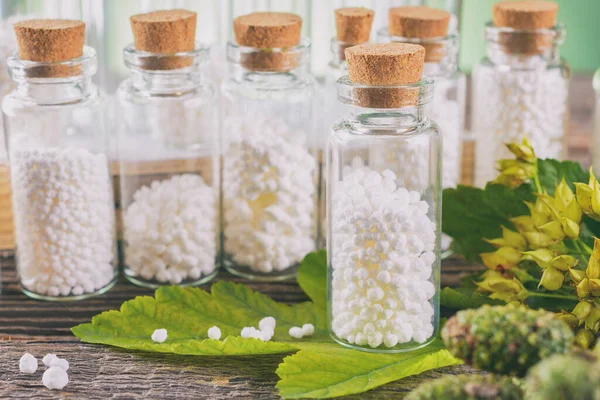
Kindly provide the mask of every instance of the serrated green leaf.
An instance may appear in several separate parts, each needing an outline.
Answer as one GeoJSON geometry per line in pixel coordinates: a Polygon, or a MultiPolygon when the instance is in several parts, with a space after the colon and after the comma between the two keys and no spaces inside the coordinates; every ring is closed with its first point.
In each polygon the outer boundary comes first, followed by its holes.
{"type": "Polygon", "coordinates": [[[325,308],[327,300],[327,280],[327,254],[325,250],[318,250],[320,251],[309,253],[303,260],[299,268],[297,279],[299,285],[303,290],[311,299],[314,303],[321,307],[325,308]]]}
{"type": "Polygon", "coordinates": [[[560,161],[553,159],[538,159],[538,175],[541,186],[549,192],[550,196],[554,194],[555,185],[558,185],[563,178],[573,191],[575,190],[574,182],[588,182],[589,178],[589,173],[583,170],[579,163],[571,161],[560,161]]]}
{"type": "Polygon", "coordinates": [[[286,357],[275,373],[281,378],[277,385],[280,395],[285,398],[328,398],[365,392],[379,386],[402,378],[445,366],[460,364],[444,347],[440,339],[436,339],[433,343],[424,348],[409,353],[393,354],[378,354],[361,352],[333,345],[322,347],[317,351],[303,350],[293,355],[286,357]]]}
{"type": "Polygon", "coordinates": [[[157,289],[155,297],[142,296],[124,303],[119,311],[109,311],[94,317],[91,323],[80,325],[72,329],[73,333],[84,342],[105,344],[130,349],[197,355],[223,355],[268,354],[288,352],[298,349],[288,334],[289,327],[311,323],[315,324],[315,334],[310,338],[315,341],[328,340],[325,309],[310,302],[303,303],[291,306],[276,302],[268,297],[243,285],[227,282],[217,282],[212,287],[211,293],[197,288],[165,287],[157,289]],[[237,337],[244,326],[257,326],[259,320],[266,316],[272,316],[278,321],[272,342],[264,342],[237,337]],[[215,325],[219,327],[225,340],[220,344],[207,339],[207,329],[215,325]],[[160,344],[154,343],[150,337],[153,331],[164,327],[168,332],[167,342],[160,344]]]}
{"type": "Polygon", "coordinates": [[[468,287],[454,288],[444,287],[441,292],[440,304],[446,308],[459,310],[473,308],[477,308],[485,304],[495,305],[504,304],[504,301],[492,299],[486,295],[476,292],[474,288],[468,287]]]}

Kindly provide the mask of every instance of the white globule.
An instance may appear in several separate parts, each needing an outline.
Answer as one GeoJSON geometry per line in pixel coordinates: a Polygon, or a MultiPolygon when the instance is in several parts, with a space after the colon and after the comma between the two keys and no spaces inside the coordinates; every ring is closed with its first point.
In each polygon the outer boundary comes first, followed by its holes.
{"type": "Polygon", "coordinates": [[[333,185],[332,245],[332,328],[335,335],[351,344],[375,348],[380,346],[391,347],[412,341],[423,344],[433,336],[435,312],[432,300],[437,290],[432,281],[433,268],[436,262],[436,223],[429,218],[429,204],[422,199],[420,193],[396,186],[396,176],[390,169],[379,173],[354,160],[355,167],[345,167],[343,179],[333,185]]]}
{"type": "Polygon", "coordinates": [[[168,336],[168,333],[166,329],[162,328],[153,331],[151,338],[155,343],[161,343],[165,342],[168,336]]]}
{"type": "Polygon", "coordinates": [[[114,202],[107,158],[104,154],[93,154],[86,150],[66,148],[48,148],[35,150],[12,150],[11,155],[11,175],[16,239],[17,243],[19,274],[21,282],[25,288],[41,295],[54,296],[77,296],[94,292],[106,286],[115,278],[116,272],[113,263],[115,245],[114,238],[114,202]]]}
{"type": "Polygon", "coordinates": [[[267,273],[284,270],[298,264],[306,254],[314,249],[315,177],[316,160],[307,149],[305,132],[292,130],[281,120],[255,117],[251,119],[231,119],[226,122],[226,131],[229,135],[223,158],[224,243],[226,253],[230,254],[236,265],[247,266],[256,272],[267,273]]]}
{"type": "Polygon", "coordinates": [[[220,340],[221,336],[221,329],[216,326],[211,326],[213,327],[209,328],[207,333],[209,338],[212,339],[216,340],[220,340]]]}
{"type": "Polygon", "coordinates": [[[67,372],[63,369],[59,367],[55,366],[50,366],[44,373],[42,378],[42,382],[48,389],[55,390],[61,390],[67,385],[69,381],[67,372]]]}
{"type": "Polygon", "coordinates": [[[562,159],[565,151],[565,122],[568,110],[568,80],[559,68],[545,69],[546,63],[534,57],[528,61],[529,65],[522,65],[530,69],[517,70],[513,69],[501,70],[486,66],[477,66],[473,76],[474,93],[473,132],[476,138],[476,173],[475,182],[477,186],[484,186],[486,182],[496,178],[496,160],[513,157],[506,148],[505,143],[520,142],[524,136],[528,137],[538,157],[562,159]],[[541,64],[536,68],[536,61],[541,64]]]}
{"type": "Polygon", "coordinates": [[[36,358],[32,355],[30,353],[26,353],[20,358],[19,365],[20,371],[21,373],[32,374],[36,372],[38,367],[38,362],[36,358]]]}
{"type": "Polygon", "coordinates": [[[443,139],[442,168],[442,188],[452,188],[456,187],[460,180],[462,145],[462,113],[458,99],[452,99],[448,98],[448,93],[453,90],[459,90],[453,87],[457,84],[452,80],[441,77],[436,77],[435,84],[435,94],[433,98],[432,103],[428,106],[429,116],[440,128],[441,135],[443,139]]]}
{"type": "Polygon", "coordinates": [[[216,210],[214,190],[199,175],[184,174],[174,176],[167,180],[152,182],[150,186],[141,187],[133,196],[133,200],[124,214],[125,262],[130,272],[147,280],[155,280],[161,283],[178,284],[187,280],[196,280],[215,271],[216,244],[216,210]]]}

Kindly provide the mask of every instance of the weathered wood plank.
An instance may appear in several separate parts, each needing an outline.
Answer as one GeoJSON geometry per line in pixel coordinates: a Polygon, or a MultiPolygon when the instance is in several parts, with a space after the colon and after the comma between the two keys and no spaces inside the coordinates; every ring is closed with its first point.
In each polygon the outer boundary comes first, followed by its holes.
{"type": "MultiPolygon", "coordinates": [[[[75,341],[51,341],[0,342],[0,398],[44,399],[48,398],[75,399],[81,398],[98,399],[125,399],[136,398],[155,399],[200,398],[220,399],[231,398],[250,398],[271,399],[278,398],[275,386],[278,379],[274,372],[284,356],[244,357],[195,357],[149,354],[81,344],[75,341]],[[42,364],[35,375],[19,374],[18,361],[25,350],[39,358],[51,352],[70,361],[69,384],[62,392],[48,391],[41,383],[41,376],[45,368],[42,364]]],[[[401,398],[422,381],[450,373],[475,373],[467,367],[450,367],[394,382],[354,398],[361,399],[390,398],[401,398]]]]}

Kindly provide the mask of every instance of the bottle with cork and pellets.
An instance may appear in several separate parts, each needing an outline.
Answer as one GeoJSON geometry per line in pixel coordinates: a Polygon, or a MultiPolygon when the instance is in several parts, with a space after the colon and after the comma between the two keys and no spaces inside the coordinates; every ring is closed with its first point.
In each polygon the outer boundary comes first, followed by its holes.
{"type": "Polygon", "coordinates": [[[333,124],[327,150],[327,207],[328,311],[330,333],[334,340],[345,346],[372,352],[401,352],[423,347],[435,338],[439,323],[440,233],[441,223],[441,136],[438,126],[426,115],[425,108],[433,97],[433,80],[422,76],[426,49],[419,45],[403,43],[357,45],[345,50],[349,75],[338,80],[338,99],[348,108],[345,117],[333,124]],[[415,153],[414,161],[387,158],[382,155],[390,151],[415,153]]]}
{"type": "Polygon", "coordinates": [[[538,157],[562,159],[566,156],[566,130],[568,118],[568,92],[570,73],[567,63],[560,57],[559,48],[565,38],[565,27],[556,21],[559,5],[550,1],[507,1],[497,3],[492,7],[493,20],[487,24],[485,29],[487,56],[474,67],[472,77],[472,129],[475,142],[475,184],[479,187],[496,178],[498,159],[512,158],[504,143],[519,142],[525,137],[529,139],[538,157]]]}
{"type": "Polygon", "coordinates": [[[95,50],[84,45],[85,23],[75,20],[27,20],[14,24],[19,51],[7,61],[11,77],[15,82],[15,89],[4,98],[2,105],[10,168],[16,240],[17,271],[23,292],[34,298],[49,300],[77,300],[105,292],[114,284],[117,276],[116,244],[114,234],[114,202],[108,155],[108,138],[104,123],[106,98],[91,80],[98,66],[95,50]]]}
{"type": "MultiPolygon", "coordinates": [[[[434,8],[422,6],[404,6],[390,9],[388,15],[388,25],[377,32],[378,42],[384,43],[393,42],[418,44],[426,48],[424,75],[435,79],[435,94],[432,101],[426,110],[429,116],[439,124],[443,132],[443,177],[442,188],[449,188],[456,187],[461,178],[461,157],[463,140],[466,82],[464,74],[458,70],[458,35],[452,15],[446,11],[434,8]]],[[[395,157],[411,157],[408,154],[389,155],[395,157]]]]}
{"type": "Polygon", "coordinates": [[[328,65],[321,90],[321,96],[323,107],[319,114],[321,125],[317,138],[319,151],[319,168],[320,176],[319,183],[320,195],[319,218],[319,248],[325,247],[326,227],[326,201],[325,190],[324,159],[323,155],[328,139],[328,133],[331,123],[344,115],[345,111],[345,106],[337,100],[337,80],[347,74],[345,54],[345,49],[360,44],[369,42],[374,15],[372,10],[360,7],[348,7],[334,10],[336,30],[336,36],[331,39],[331,59],[328,65]]]}
{"type": "Polygon", "coordinates": [[[117,94],[121,112],[117,141],[118,159],[114,164],[119,173],[119,186],[118,205],[122,221],[123,259],[125,277],[136,284],[149,287],[164,285],[197,285],[211,280],[218,273],[219,211],[220,178],[219,171],[218,111],[214,86],[204,77],[203,70],[208,61],[209,49],[195,41],[197,13],[185,10],[164,10],[131,16],[130,20],[135,42],[123,49],[124,60],[132,75],[120,85],[117,94]]]}
{"type": "Polygon", "coordinates": [[[272,281],[293,277],[302,258],[316,247],[317,187],[318,170],[314,132],[313,102],[316,82],[308,71],[309,40],[301,38],[302,19],[295,14],[260,12],[238,17],[233,22],[235,40],[227,44],[229,76],[222,84],[223,198],[223,243],[224,265],[231,273],[257,280],[272,281]]]}

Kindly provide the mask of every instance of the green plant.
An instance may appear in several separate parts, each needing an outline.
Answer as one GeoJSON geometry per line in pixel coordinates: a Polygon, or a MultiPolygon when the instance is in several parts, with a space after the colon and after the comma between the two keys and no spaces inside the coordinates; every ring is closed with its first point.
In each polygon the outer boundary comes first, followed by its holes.
{"type": "Polygon", "coordinates": [[[523,399],[523,392],[519,385],[511,378],[492,375],[458,375],[456,376],[447,376],[433,380],[428,381],[422,384],[406,396],[405,400],[519,400],[523,399]]]}

